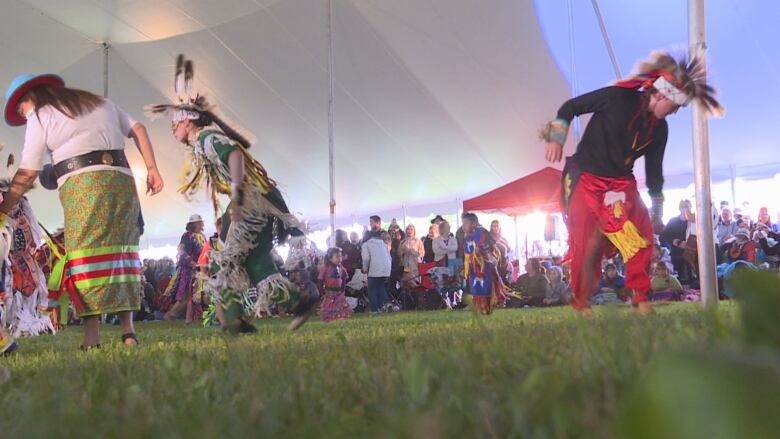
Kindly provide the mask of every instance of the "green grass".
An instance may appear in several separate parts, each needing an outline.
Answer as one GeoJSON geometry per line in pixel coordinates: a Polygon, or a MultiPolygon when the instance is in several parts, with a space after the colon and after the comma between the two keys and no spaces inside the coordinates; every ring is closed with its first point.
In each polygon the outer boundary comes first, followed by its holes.
{"type": "Polygon", "coordinates": [[[617,437],[613,429],[636,387],[659,355],[694,346],[707,352],[730,343],[737,324],[736,305],[725,301],[715,316],[703,313],[699,304],[660,305],[658,315],[642,318],[631,316],[627,307],[598,309],[595,319],[580,319],[569,308],[502,310],[483,318],[466,311],[403,313],[373,317],[360,316],[326,325],[314,319],[294,334],[286,331],[286,319],[261,320],[255,336],[225,337],[220,331],[158,322],[137,325],[143,347],[129,350],[120,345],[118,329],[104,326],[102,350],[78,352],[82,329],[74,326],[54,336],[22,340],[18,354],[0,361],[0,428],[1,437],[168,437],[409,437],[432,438],[477,437],[617,437]]]}

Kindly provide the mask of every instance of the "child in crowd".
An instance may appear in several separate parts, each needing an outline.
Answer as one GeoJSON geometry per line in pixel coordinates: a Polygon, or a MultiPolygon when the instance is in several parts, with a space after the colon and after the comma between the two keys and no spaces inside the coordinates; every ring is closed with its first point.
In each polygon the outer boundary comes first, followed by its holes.
{"type": "Polygon", "coordinates": [[[617,268],[614,264],[610,263],[605,266],[603,278],[599,282],[598,288],[593,297],[593,303],[597,305],[602,304],[620,303],[624,301],[625,291],[625,278],[618,273],[617,268]]]}
{"type": "Polygon", "coordinates": [[[351,310],[346,298],[346,284],[348,280],[346,269],[342,265],[342,261],[343,257],[341,248],[335,247],[329,249],[326,256],[326,261],[319,274],[318,283],[322,299],[320,310],[320,316],[323,321],[327,322],[335,320],[345,319],[351,314],[351,310]]]}
{"type": "Polygon", "coordinates": [[[659,261],[655,266],[654,276],[652,277],[651,284],[652,291],[655,293],[657,292],[668,291],[682,292],[683,288],[677,278],[671,275],[665,262],[659,261]]]}
{"type": "Polygon", "coordinates": [[[683,291],[683,287],[675,276],[671,275],[665,262],[659,261],[654,266],[654,274],[651,280],[651,290],[652,294],[651,301],[676,301],[681,299],[683,291]]]}

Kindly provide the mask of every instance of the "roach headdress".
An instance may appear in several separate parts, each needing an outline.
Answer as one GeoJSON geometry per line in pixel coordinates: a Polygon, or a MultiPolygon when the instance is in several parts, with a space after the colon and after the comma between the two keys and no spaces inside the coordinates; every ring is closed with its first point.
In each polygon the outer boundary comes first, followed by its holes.
{"type": "Polygon", "coordinates": [[[722,117],[725,111],[715,97],[716,90],[706,82],[706,72],[701,57],[695,56],[690,59],[683,57],[676,59],[667,52],[658,51],[651,54],[650,58],[639,63],[630,77],[618,82],[614,85],[627,88],[641,88],[646,89],[651,86],[664,96],[679,106],[686,106],[693,100],[698,100],[713,117],[722,117]]]}

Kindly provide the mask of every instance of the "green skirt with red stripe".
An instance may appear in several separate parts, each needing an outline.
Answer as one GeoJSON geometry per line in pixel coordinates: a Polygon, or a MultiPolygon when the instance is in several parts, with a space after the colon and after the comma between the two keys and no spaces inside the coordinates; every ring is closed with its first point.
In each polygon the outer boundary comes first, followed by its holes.
{"type": "Polygon", "coordinates": [[[140,205],[133,177],[116,171],[93,171],[69,177],[59,190],[60,198],[64,210],[66,258],[53,271],[49,286],[50,290],[60,289],[68,292],[80,317],[136,310],[140,308],[141,282],[141,263],[138,255],[140,231],[139,221],[140,205]]]}

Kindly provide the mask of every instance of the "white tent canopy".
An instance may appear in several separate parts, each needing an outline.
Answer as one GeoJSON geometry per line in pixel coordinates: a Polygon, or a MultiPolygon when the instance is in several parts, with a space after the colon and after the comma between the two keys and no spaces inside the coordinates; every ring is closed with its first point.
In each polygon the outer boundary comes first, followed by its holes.
{"type": "MultiPolygon", "coordinates": [[[[430,213],[437,209],[455,210],[459,199],[489,190],[545,166],[537,130],[570,95],[570,88],[550,50],[557,45],[544,37],[539,21],[549,10],[530,0],[333,0],[333,21],[337,216],[340,223],[363,222],[367,213],[386,212],[401,218],[403,210],[430,213]]],[[[174,55],[184,53],[196,62],[196,88],[216,103],[227,117],[252,132],[256,139],[252,151],[282,187],[291,209],[324,226],[328,213],[328,101],[326,0],[23,0],[0,0],[2,12],[0,19],[0,85],[23,73],[56,72],[70,85],[102,94],[104,85],[104,43],[108,44],[108,96],[149,128],[167,188],[157,197],[141,196],[147,228],[145,242],[176,240],[191,212],[211,217],[210,204],[204,195],[188,203],[177,191],[184,148],[173,141],[167,121],[151,123],[143,117],[142,106],[171,99],[174,55]]],[[[690,181],[690,138],[674,137],[666,163],[669,175],[684,175],[678,184],[685,187],[690,181]]],[[[56,193],[37,188],[29,196],[43,224],[54,229],[63,223],[56,193]]],[[[0,142],[6,145],[4,152],[20,153],[24,129],[0,126],[0,142]]],[[[143,191],[144,168],[140,157],[128,142],[130,161],[143,191]]],[[[729,147],[712,140],[714,163],[729,147]]],[[[600,84],[611,80],[607,57],[592,60],[608,69],[600,84]]],[[[626,63],[647,55],[642,48],[626,63]]],[[[610,8],[605,6],[605,16],[610,26],[610,8]]],[[[688,115],[676,123],[690,124],[688,115]]]]}
{"type": "MultiPolygon", "coordinates": [[[[488,9],[478,1],[338,1],[334,2],[335,126],[338,170],[336,191],[337,213],[344,219],[369,212],[446,201],[486,190],[538,168],[542,162],[535,130],[568,95],[568,88],[547,50],[530,1],[501,0],[488,9]]],[[[326,1],[305,0],[263,1],[171,0],[99,1],[81,0],[4,1],[0,35],[7,44],[1,46],[0,84],[24,72],[56,72],[63,75],[69,85],[103,93],[104,42],[109,43],[109,97],[149,127],[167,189],[155,198],[141,197],[149,238],[172,238],[179,235],[190,213],[210,214],[206,197],[188,203],[176,191],[184,149],[173,141],[167,122],[149,124],[142,115],[142,106],[170,99],[174,56],[181,51],[196,61],[196,87],[210,97],[228,118],[250,130],[257,138],[252,151],[282,185],[292,210],[324,223],[328,213],[326,1]]],[[[39,188],[30,194],[43,224],[54,228],[62,222],[56,194],[39,188]]],[[[1,127],[0,138],[8,152],[20,152],[24,130],[1,127]]],[[[141,157],[134,151],[129,158],[142,186],[144,175],[141,157]]]]}

